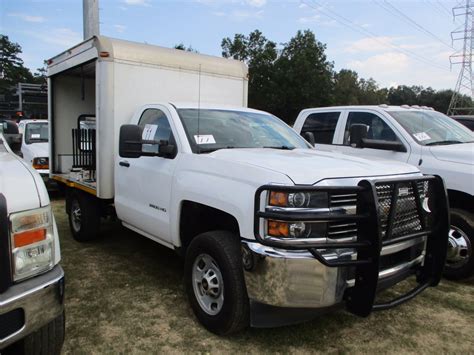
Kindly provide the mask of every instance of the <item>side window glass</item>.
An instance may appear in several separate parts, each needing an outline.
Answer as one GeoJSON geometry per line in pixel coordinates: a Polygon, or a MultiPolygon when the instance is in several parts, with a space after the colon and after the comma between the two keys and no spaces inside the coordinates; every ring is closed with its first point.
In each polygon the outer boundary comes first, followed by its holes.
{"type": "MultiPolygon", "coordinates": [[[[153,138],[150,139],[157,141],[164,140],[170,141],[168,142],[174,145],[175,141],[172,132],[168,119],[164,112],[158,109],[148,109],[143,112],[138,124],[143,130],[147,124],[148,125],[156,126],[156,130],[153,138]]],[[[156,144],[143,145],[142,152],[148,152],[159,153],[159,146],[156,144]]]]}
{"type": "Polygon", "coordinates": [[[367,138],[377,140],[389,141],[394,142],[399,140],[396,135],[390,127],[378,116],[372,113],[368,112],[350,112],[347,119],[346,126],[344,134],[344,145],[350,145],[350,129],[353,124],[363,124],[368,126],[367,138]]]}
{"type": "Polygon", "coordinates": [[[302,137],[307,132],[313,132],[315,139],[316,144],[332,144],[336,128],[341,112],[322,112],[320,113],[314,113],[309,115],[306,119],[301,132],[302,137]]]}

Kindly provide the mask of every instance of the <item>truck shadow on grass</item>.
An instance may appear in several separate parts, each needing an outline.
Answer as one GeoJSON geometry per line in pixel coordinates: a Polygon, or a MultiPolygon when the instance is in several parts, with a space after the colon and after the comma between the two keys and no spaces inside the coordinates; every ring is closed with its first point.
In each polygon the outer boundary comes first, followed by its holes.
{"type": "Polygon", "coordinates": [[[61,240],[63,263],[67,279],[66,307],[67,313],[67,335],[64,350],[68,352],[161,352],[285,352],[306,351],[325,352],[358,351],[362,352],[383,351],[418,351],[435,346],[441,351],[466,351],[473,348],[472,335],[474,320],[472,301],[474,294],[474,287],[470,284],[443,283],[439,289],[432,289],[406,305],[386,312],[376,313],[365,319],[358,318],[341,310],[302,324],[270,329],[250,329],[229,337],[219,337],[205,330],[196,320],[188,304],[183,284],[183,261],[173,251],[122,227],[116,222],[104,223],[100,239],[89,243],[78,243],[71,237],[62,199],[54,199],[53,204],[61,240]],[[465,326],[466,341],[449,343],[448,339],[457,339],[464,331],[465,326]]]}

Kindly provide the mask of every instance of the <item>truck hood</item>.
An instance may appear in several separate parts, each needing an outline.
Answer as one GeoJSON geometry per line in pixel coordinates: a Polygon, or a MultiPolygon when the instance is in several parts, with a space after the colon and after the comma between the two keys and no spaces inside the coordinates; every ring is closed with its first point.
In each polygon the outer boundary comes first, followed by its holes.
{"type": "Polygon", "coordinates": [[[39,143],[33,143],[27,146],[33,157],[48,157],[49,155],[49,146],[47,142],[43,142],[39,143]]]}
{"type": "Polygon", "coordinates": [[[27,168],[22,161],[7,151],[0,151],[0,191],[5,197],[7,201],[8,213],[17,212],[40,207],[41,205],[40,197],[38,191],[35,181],[34,173],[27,168]]]}
{"type": "Polygon", "coordinates": [[[341,154],[330,152],[324,152],[311,149],[280,150],[274,149],[221,149],[210,154],[211,156],[228,161],[233,161],[272,170],[287,175],[295,184],[312,185],[323,179],[339,178],[360,177],[382,176],[418,173],[418,169],[407,164],[393,161],[387,161],[381,160],[373,161],[341,154]]]}
{"type": "Polygon", "coordinates": [[[446,161],[459,163],[463,164],[474,165],[474,143],[466,143],[462,144],[456,144],[440,146],[433,146],[429,148],[434,157],[442,161],[446,161]]]}

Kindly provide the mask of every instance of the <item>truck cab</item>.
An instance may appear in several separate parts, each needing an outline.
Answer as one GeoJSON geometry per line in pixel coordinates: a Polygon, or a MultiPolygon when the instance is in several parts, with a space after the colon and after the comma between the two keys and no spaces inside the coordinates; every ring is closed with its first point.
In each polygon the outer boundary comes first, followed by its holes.
{"type": "Polygon", "coordinates": [[[377,160],[388,160],[406,162],[419,168],[422,173],[436,175],[443,178],[447,186],[451,212],[451,227],[449,241],[449,250],[445,273],[449,278],[465,278],[474,274],[474,134],[465,127],[447,116],[428,108],[404,106],[381,106],[349,106],[306,109],[300,113],[294,125],[295,130],[302,135],[314,138],[315,147],[319,150],[337,152],[377,160]]]}
{"type": "Polygon", "coordinates": [[[21,150],[23,157],[43,178],[46,183],[49,178],[49,154],[48,145],[49,135],[48,120],[22,120],[18,125],[19,131],[22,136],[22,141],[21,150]]]}
{"type": "MultiPolygon", "coordinates": [[[[59,354],[64,340],[64,273],[60,265],[60,253],[58,233],[47,192],[39,174],[20,158],[14,154],[7,143],[8,139],[0,132],[0,259],[0,352],[7,351],[14,353],[44,353],[59,354]]],[[[4,132],[7,136],[12,133],[4,132]]]]}

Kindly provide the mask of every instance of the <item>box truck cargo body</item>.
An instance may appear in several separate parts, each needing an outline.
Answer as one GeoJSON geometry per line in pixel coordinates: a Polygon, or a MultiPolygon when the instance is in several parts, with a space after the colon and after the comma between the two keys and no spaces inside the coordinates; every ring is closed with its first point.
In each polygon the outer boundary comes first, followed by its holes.
{"type": "Polygon", "coordinates": [[[62,53],[48,61],[50,135],[51,178],[86,191],[102,199],[110,199],[114,197],[114,159],[118,143],[119,130],[121,125],[129,122],[137,107],[156,102],[188,102],[235,106],[247,106],[248,71],[244,63],[232,60],[98,36],[90,39],[62,53]]]}

